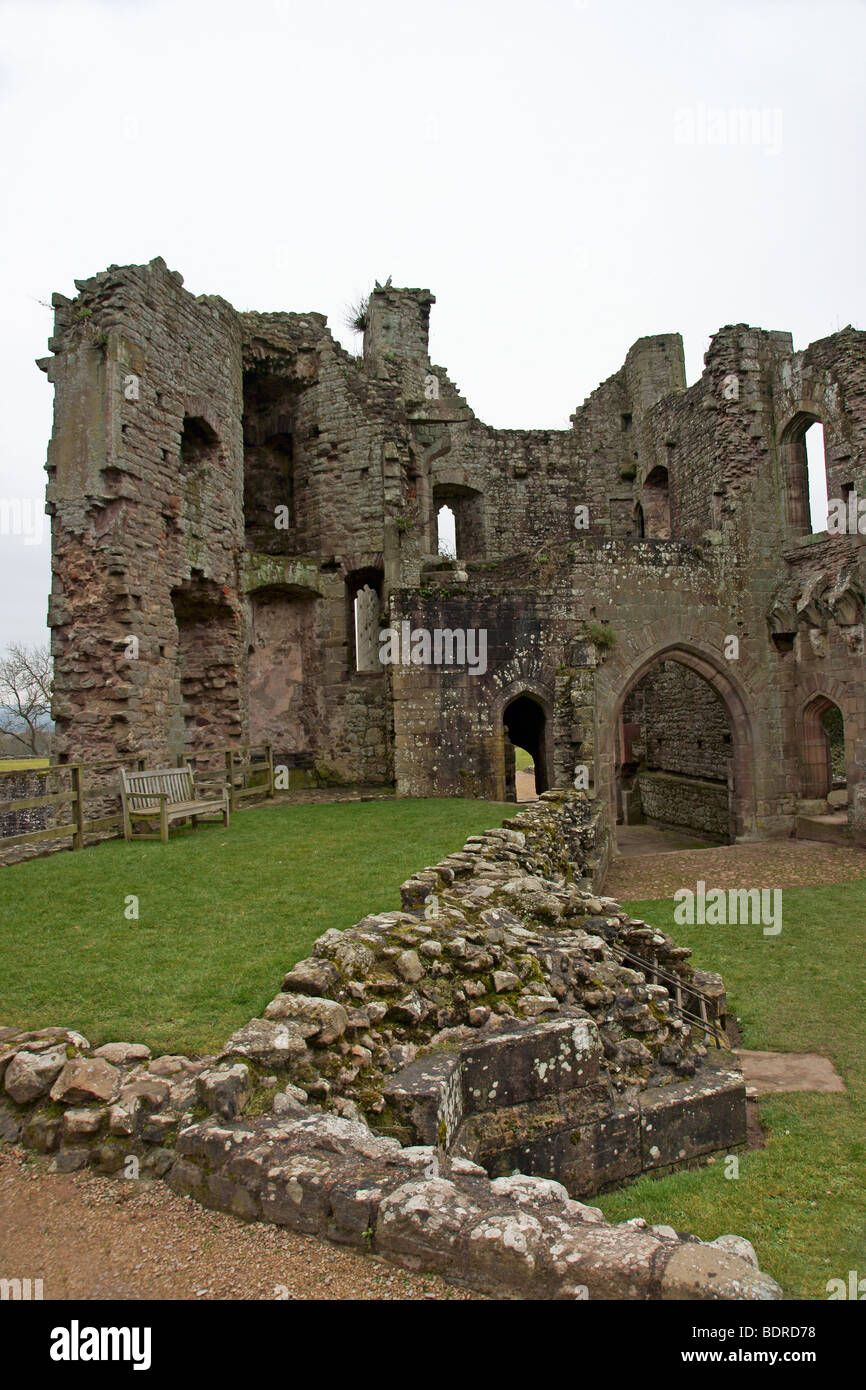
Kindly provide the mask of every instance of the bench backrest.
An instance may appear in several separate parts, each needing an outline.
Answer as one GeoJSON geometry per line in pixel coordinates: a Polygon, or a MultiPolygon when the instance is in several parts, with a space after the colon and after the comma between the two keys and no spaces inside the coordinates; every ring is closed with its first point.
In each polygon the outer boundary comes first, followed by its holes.
{"type": "Polygon", "coordinates": [[[159,794],[165,794],[171,804],[195,800],[195,789],[192,771],[188,766],[180,767],[148,770],[129,773],[121,768],[121,782],[124,798],[131,810],[141,810],[159,803],[159,794]]]}

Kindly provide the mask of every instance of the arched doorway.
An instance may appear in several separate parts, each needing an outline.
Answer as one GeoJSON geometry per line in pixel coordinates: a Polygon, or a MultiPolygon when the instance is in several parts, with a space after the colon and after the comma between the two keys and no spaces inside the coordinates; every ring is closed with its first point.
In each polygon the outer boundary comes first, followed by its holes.
{"type": "Polygon", "coordinates": [[[658,827],[691,831],[723,842],[732,838],[730,799],[733,778],[731,764],[732,736],[729,716],[719,695],[701,675],[677,661],[662,659],[648,670],[629,690],[622,705],[618,778],[618,823],[631,824],[650,822],[658,827]]]}
{"type": "Polygon", "coordinates": [[[503,712],[505,751],[506,800],[519,800],[517,789],[517,759],[516,750],[524,750],[531,760],[535,794],[539,795],[549,788],[547,721],[545,710],[539,700],[532,695],[524,692],[517,695],[509,701],[503,712]]]}
{"type": "Polygon", "coordinates": [[[833,792],[843,792],[846,788],[844,721],[840,707],[826,696],[818,694],[804,707],[800,765],[801,796],[805,800],[826,799],[833,792]]]}
{"type": "MultiPolygon", "coordinates": [[[[623,765],[640,761],[640,754],[635,758],[636,733],[633,718],[625,719],[628,696],[652,670],[664,663],[676,663],[701,678],[722,704],[724,716],[724,727],[719,722],[716,752],[722,747],[727,750],[727,768],[728,834],[722,838],[735,839],[755,830],[755,814],[751,725],[742,689],[733,675],[719,664],[714,655],[692,646],[672,644],[648,653],[627,672],[620,686],[620,693],[612,705],[612,720],[602,722],[598,752],[599,775],[607,782],[613,824],[621,815],[623,765]],[[724,734],[729,735],[729,742],[724,741],[724,734]],[[626,732],[625,724],[633,726],[626,732]]],[[[703,740],[702,756],[706,751],[705,734],[695,728],[695,737],[703,740]]],[[[719,783],[722,774],[717,770],[714,777],[699,779],[719,783]]],[[[723,794],[720,786],[715,798],[723,805],[723,794]]],[[[668,741],[676,746],[674,734],[668,741]]]]}

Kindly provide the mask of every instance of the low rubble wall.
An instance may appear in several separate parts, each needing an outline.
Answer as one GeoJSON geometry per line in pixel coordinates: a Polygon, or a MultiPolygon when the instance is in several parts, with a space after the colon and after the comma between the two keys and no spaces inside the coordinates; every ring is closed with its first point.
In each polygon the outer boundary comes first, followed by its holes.
{"type": "MultiPolygon", "coordinates": [[[[707,1048],[679,1014],[668,991],[621,961],[621,945],[675,974],[684,991],[696,987],[688,951],[590,891],[574,857],[575,838],[592,818],[592,807],[576,792],[554,794],[402,885],[404,910],[371,917],[344,932],[328,931],[287,975],[282,992],[213,1057],[157,1056],[141,1044],[111,1043],[94,1049],[73,1029],[0,1030],[0,1138],[53,1155],[56,1168],[159,1177],[207,1205],[345,1243],[414,1269],[429,1270],[499,1298],[770,1299],[782,1296],[778,1285],[760,1270],[749,1242],[730,1234],[710,1243],[640,1219],[614,1224],[577,1197],[650,1169],[659,1170],[745,1139],[742,1078],[730,1051],[707,1048]]],[[[724,1012],[724,988],[716,981],[720,1018],[724,1012]]]]}

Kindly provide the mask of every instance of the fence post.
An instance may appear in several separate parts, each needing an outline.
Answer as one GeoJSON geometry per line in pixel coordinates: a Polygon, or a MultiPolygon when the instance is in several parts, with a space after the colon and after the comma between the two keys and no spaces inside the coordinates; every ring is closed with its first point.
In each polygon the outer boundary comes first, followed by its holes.
{"type": "Polygon", "coordinates": [[[225,762],[228,785],[230,810],[234,811],[234,789],[233,766],[233,754],[232,750],[226,750],[225,755],[225,762]]]}
{"type": "Polygon", "coordinates": [[[75,799],[73,803],[73,818],[75,826],[72,842],[73,850],[84,849],[84,812],[82,790],[81,766],[77,764],[70,765],[71,789],[75,799]]]}
{"type": "Polygon", "coordinates": [[[268,797],[273,798],[275,794],[274,779],[273,745],[269,744],[265,745],[266,750],[268,769],[268,797]]]}

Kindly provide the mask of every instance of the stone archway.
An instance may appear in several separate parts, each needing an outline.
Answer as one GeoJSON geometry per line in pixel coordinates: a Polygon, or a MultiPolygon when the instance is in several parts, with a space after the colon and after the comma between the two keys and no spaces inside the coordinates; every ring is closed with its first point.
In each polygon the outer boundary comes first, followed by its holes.
{"type": "Polygon", "coordinates": [[[661,661],[677,662],[702,677],[721,700],[728,718],[731,735],[731,763],[732,779],[730,808],[732,838],[738,838],[754,831],[756,816],[753,768],[753,734],[744,691],[734,676],[715,656],[693,645],[670,643],[663,644],[638,658],[618,683],[618,694],[611,711],[612,716],[602,721],[599,750],[599,764],[608,768],[611,825],[616,824],[618,771],[623,759],[622,732],[623,709],[630,692],[661,661]]]}
{"type": "Polygon", "coordinates": [[[831,736],[827,726],[827,716],[835,712],[841,725],[844,747],[844,714],[839,702],[822,693],[811,695],[801,711],[799,734],[800,763],[799,784],[800,796],[805,800],[820,800],[826,798],[833,789],[833,776],[831,736]]]}
{"type": "MultiPolygon", "coordinates": [[[[503,710],[503,720],[508,740],[512,746],[524,749],[533,758],[535,790],[538,795],[550,788],[546,742],[546,715],[542,706],[532,695],[524,693],[513,698],[503,710]]],[[[512,768],[506,763],[506,782],[510,784],[512,768]]]]}
{"type": "Polygon", "coordinates": [[[552,787],[553,767],[553,726],[551,701],[539,683],[531,680],[518,680],[509,684],[502,693],[498,702],[497,723],[503,730],[502,749],[504,777],[499,794],[506,800],[515,800],[515,747],[522,747],[532,756],[535,769],[535,788],[538,795],[552,787]]]}

